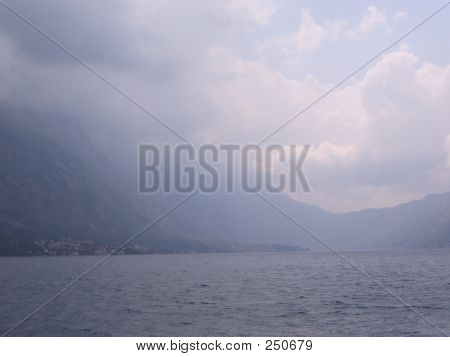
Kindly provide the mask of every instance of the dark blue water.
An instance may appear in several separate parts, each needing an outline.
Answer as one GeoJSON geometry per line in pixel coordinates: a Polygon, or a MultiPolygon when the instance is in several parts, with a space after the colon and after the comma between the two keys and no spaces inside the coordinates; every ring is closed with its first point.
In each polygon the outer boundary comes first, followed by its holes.
{"type": "MultiPolygon", "coordinates": [[[[438,331],[359,272],[332,253],[292,253],[204,254],[176,255],[128,256],[113,257],[15,330],[12,335],[29,336],[277,336],[439,336],[438,331]]],[[[347,253],[351,260],[376,278],[438,327],[450,335],[450,250],[440,251],[428,251],[347,253]]],[[[0,332],[4,332],[102,257],[34,257],[30,258],[0,258],[0,332]]]]}

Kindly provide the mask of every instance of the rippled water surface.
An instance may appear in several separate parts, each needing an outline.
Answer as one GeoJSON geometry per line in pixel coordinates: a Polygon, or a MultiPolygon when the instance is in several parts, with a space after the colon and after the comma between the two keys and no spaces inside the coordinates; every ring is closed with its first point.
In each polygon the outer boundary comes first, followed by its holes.
{"type": "MultiPolygon", "coordinates": [[[[440,251],[345,253],[350,259],[414,309],[408,308],[347,263],[331,253],[299,252],[295,253],[201,254],[134,256],[115,256],[88,275],[11,333],[20,336],[185,336],[345,336],[440,336],[440,329],[450,335],[450,250],[440,251]],[[417,315],[422,314],[429,322],[417,315]]],[[[34,257],[30,258],[0,258],[0,333],[5,331],[56,293],[102,257],[34,257]]]]}

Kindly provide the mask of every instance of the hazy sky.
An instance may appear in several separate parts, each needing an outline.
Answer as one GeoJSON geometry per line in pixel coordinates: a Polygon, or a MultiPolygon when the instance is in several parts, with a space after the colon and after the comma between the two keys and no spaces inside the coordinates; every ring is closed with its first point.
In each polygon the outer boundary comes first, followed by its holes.
{"type": "MultiPolygon", "coordinates": [[[[192,1],[132,0],[108,1],[8,0],[11,5],[161,118],[195,143],[214,142],[257,142],[325,91],[442,5],[443,1],[412,2],[408,1],[322,1],[266,0],[192,1]]],[[[269,142],[287,144],[313,144],[313,149],[304,168],[314,192],[300,199],[337,211],[393,205],[431,193],[450,190],[450,42],[449,29],[450,9],[447,9],[346,84],[272,138],[269,142]]],[[[0,5],[0,99],[42,110],[77,116],[99,148],[108,153],[119,164],[134,162],[137,142],[176,142],[180,140],[105,85],[59,49],[0,5]]]]}

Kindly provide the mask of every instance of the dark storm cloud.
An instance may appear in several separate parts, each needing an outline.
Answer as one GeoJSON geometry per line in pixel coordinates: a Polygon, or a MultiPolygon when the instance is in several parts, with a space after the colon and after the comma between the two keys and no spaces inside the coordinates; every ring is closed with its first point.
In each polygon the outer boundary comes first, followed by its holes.
{"type": "MultiPolygon", "coordinates": [[[[155,80],[161,80],[168,79],[176,75],[180,62],[171,52],[163,35],[155,32],[148,31],[144,33],[132,23],[131,8],[126,1],[90,1],[64,2],[52,0],[33,2],[22,0],[17,0],[9,3],[19,12],[65,47],[89,63],[94,64],[101,64],[109,67],[142,70],[144,75],[155,80]]],[[[6,8],[0,5],[0,32],[12,40],[18,55],[24,56],[35,63],[56,64],[73,64],[73,59],[6,8]]]]}

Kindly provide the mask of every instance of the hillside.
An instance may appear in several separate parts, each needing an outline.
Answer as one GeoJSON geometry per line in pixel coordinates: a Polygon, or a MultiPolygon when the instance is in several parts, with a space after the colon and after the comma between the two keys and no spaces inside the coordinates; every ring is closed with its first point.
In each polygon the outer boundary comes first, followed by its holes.
{"type": "MultiPolygon", "coordinates": [[[[157,202],[143,204],[132,195],[129,188],[106,157],[96,150],[76,119],[41,114],[28,109],[14,107],[3,103],[0,107],[0,255],[42,254],[41,248],[34,242],[41,241],[90,241],[110,247],[116,246],[165,211],[157,202]]],[[[199,251],[211,249],[202,243],[171,232],[173,224],[162,220],[136,242],[152,251],[172,252],[177,251],[199,251]]]]}
{"type": "MultiPolygon", "coordinates": [[[[69,240],[94,242],[86,245],[101,244],[111,247],[118,244],[163,212],[181,197],[138,195],[135,187],[124,179],[107,157],[96,149],[76,119],[50,114],[38,113],[30,109],[18,108],[2,103],[0,107],[0,255],[41,253],[35,242],[69,240]]],[[[293,248],[325,249],[323,244],[310,237],[307,233],[254,194],[237,193],[230,195],[217,193],[213,195],[198,195],[160,222],[136,242],[143,250],[152,252],[233,251],[260,249],[269,250],[273,247],[284,246],[293,248]]],[[[338,249],[347,250],[422,248],[450,247],[450,193],[429,195],[423,199],[390,208],[372,209],[335,215],[320,208],[298,202],[283,195],[266,196],[292,217],[313,231],[326,243],[338,249]]]]}

